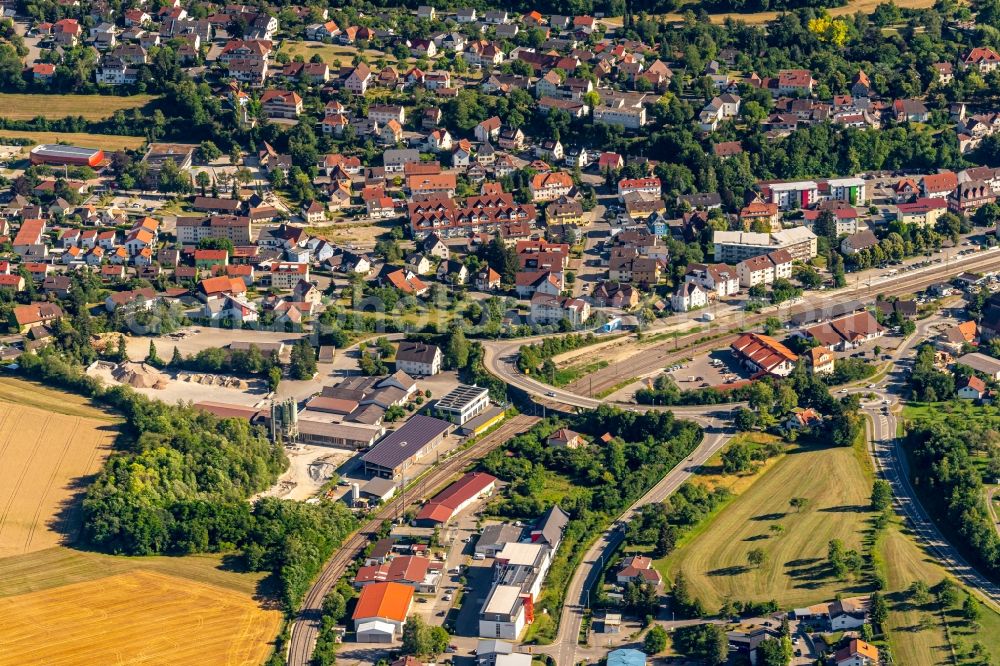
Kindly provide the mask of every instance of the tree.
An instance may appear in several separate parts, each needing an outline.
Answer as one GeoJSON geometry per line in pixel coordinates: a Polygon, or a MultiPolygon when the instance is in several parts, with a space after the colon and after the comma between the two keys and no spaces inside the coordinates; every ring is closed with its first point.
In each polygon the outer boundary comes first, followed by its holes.
{"type": "Polygon", "coordinates": [[[920,606],[926,604],[930,598],[930,592],[926,583],[920,580],[912,582],[908,589],[908,594],[911,601],[914,605],[920,606]]]}
{"type": "Polygon", "coordinates": [[[211,183],[211,178],[206,171],[199,171],[195,177],[196,183],[200,189],[202,196],[206,196],[206,192],[208,187],[211,183]]]}
{"type": "Polygon", "coordinates": [[[403,627],[402,636],[402,651],[406,654],[417,656],[421,656],[428,655],[430,651],[430,646],[427,633],[427,627],[421,616],[415,614],[408,617],[403,627]]]}
{"type": "Polygon", "coordinates": [[[943,578],[938,584],[934,586],[933,591],[936,596],[943,607],[948,608],[953,607],[958,601],[958,591],[957,586],[953,584],[950,580],[943,578]]]}
{"type": "Polygon", "coordinates": [[[200,143],[197,149],[197,155],[199,160],[205,162],[210,162],[220,157],[222,153],[221,151],[214,142],[206,140],[200,143]]]}
{"type": "Polygon", "coordinates": [[[125,362],[129,360],[126,343],[125,339],[123,335],[119,335],[118,337],[116,355],[119,362],[125,362]]]}
{"type": "Polygon", "coordinates": [[[760,568],[766,561],[767,557],[765,552],[760,548],[752,548],[747,555],[747,560],[750,565],[755,568],[760,568]]]}
{"type": "Polygon", "coordinates": [[[174,346],[170,363],[171,366],[176,368],[181,366],[183,363],[183,358],[180,353],[178,347],[174,346]]]}
{"type": "Polygon", "coordinates": [[[279,385],[282,375],[280,367],[276,366],[272,366],[268,372],[268,388],[271,393],[275,392],[279,385]]]}
{"type": "Polygon", "coordinates": [[[828,561],[836,577],[840,579],[845,578],[849,570],[846,554],[842,540],[834,539],[828,542],[828,561]]]}
{"type": "Polygon", "coordinates": [[[713,624],[703,624],[677,628],[673,633],[672,638],[673,649],[682,655],[691,659],[697,659],[710,666],[716,666],[727,662],[729,652],[727,635],[723,627],[713,624]]]}
{"type": "Polygon", "coordinates": [[[790,639],[786,637],[776,639],[768,639],[761,642],[758,646],[758,657],[757,664],[760,666],[786,666],[790,663],[792,655],[792,648],[790,639]]]}
{"type": "Polygon", "coordinates": [[[892,501],[892,494],[891,485],[885,479],[876,479],[873,484],[871,499],[872,508],[876,511],[881,512],[887,511],[891,507],[892,501]]]}
{"type": "Polygon", "coordinates": [[[631,581],[626,587],[624,594],[624,606],[631,612],[638,616],[644,617],[648,615],[655,615],[658,609],[658,595],[655,587],[649,584],[637,584],[631,581]]]}
{"type": "Polygon", "coordinates": [[[469,353],[470,347],[461,325],[456,325],[451,331],[445,351],[444,359],[449,368],[456,369],[464,369],[468,364],[469,353]]]}
{"type": "Polygon", "coordinates": [[[969,592],[963,604],[962,611],[963,616],[971,625],[976,625],[981,617],[982,613],[980,602],[969,592]]]}
{"type": "Polygon", "coordinates": [[[146,359],[146,363],[154,366],[158,366],[162,365],[162,360],[158,356],[156,347],[154,341],[151,339],[149,343],[149,348],[148,353],[146,359]]]}
{"type": "Polygon", "coordinates": [[[700,601],[694,598],[691,594],[683,571],[678,571],[672,586],[673,607],[678,615],[682,617],[694,618],[703,616],[705,611],[700,601]]]}
{"type": "Polygon", "coordinates": [[[752,452],[749,445],[740,441],[736,441],[731,444],[721,455],[723,471],[728,474],[734,474],[746,472],[752,468],[753,464],[752,452]]]}
{"type": "Polygon", "coordinates": [[[734,420],[734,424],[737,430],[744,432],[751,430],[757,425],[757,417],[756,413],[742,406],[736,413],[734,420]]]}
{"type": "Polygon", "coordinates": [[[324,599],[322,607],[324,617],[329,618],[335,624],[339,622],[346,614],[347,602],[340,590],[335,589],[328,593],[324,599]]]}
{"type": "Polygon", "coordinates": [[[880,630],[884,630],[886,621],[887,623],[889,611],[887,602],[881,594],[877,591],[872,593],[871,598],[871,618],[873,622],[880,630]]]}
{"type": "Polygon", "coordinates": [[[422,657],[435,657],[443,652],[447,647],[451,636],[443,627],[429,627],[419,615],[411,615],[404,625],[402,635],[402,653],[422,657]]]}
{"type": "Polygon", "coordinates": [[[774,403],[774,392],[769,383],[763,381],[753,382],[750,390],[750,394],[748,403],[749,407],[757,412],[760,422],[764,424],[769,424],[771,420],[771,416],[770,411],[774,403]]]}
{"type": "Polygon", "coordinates": [[[764,333],[767,335],[772,335],[776,332],[781,330],[782,326],[781,320],[776,317],[768,317],[765,321],[763,327],[764,333]]]}
{"type": "Polygon", "coordinates": [[[668,635],[665,629],[659,625],[654,625],[647,633],[643,641],[643,651],[648,655],[654,655],[664,651],[667,645],[668,635]]]}
{"type": "Polygon", "coordinates": [[[789,501],[789,505],[797,511],[795,512],[800,512],[802,510],[807,508],[809,504],[809,499],[802,497],[792,497],[789,501]]]}
{"type": "Polygon", "coordinates": [[[312,378],[315,374],[317,370],[317,365],[315,351],[311,344],[304,338],[297,341],[292,347],[290,360],[289,371],[291,378],[299,380],[312,378]]]}
{"type": "Polygon", "coordinates": [[[362,351],[359,360],[359,369],[363,375],[372,376],[376,376],[386,374],[387,369],[381,358],[366,351],[362,351]]]}

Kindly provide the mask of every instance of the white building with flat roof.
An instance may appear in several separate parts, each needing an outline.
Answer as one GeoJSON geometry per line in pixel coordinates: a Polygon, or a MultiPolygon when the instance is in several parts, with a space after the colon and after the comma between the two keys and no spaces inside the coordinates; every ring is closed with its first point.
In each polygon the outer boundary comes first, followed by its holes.
{"type": "Polygon", "coordinates": [[[768,187],[771,194],[771,202],[778,205],[779,209],[784,210],[806,208],[817,202],[819,189],[818,184],[813,181],[797,181],[793,182],[772,183],[768,187]]]}
{"type": "Polygon", "coordinates": [[[509,640],[517,640],[525,626],[534,620],[534,606],[540,595],[542,585],[551,563],[552,549],[545,543],[531,543],[509,542],[496,554],[493,572],[493,587],[481,611],[479,621],[479,635],[484,638],[497,638],[509,640]]]}
{"type": "Polygon", "coordinates": [[[459,425],[463,425],[489,408],[489,390],[484,387],[460,384],[450,392],[438,400],[435,407],[440,417],[459,425]]]}
{"type": "Polygon", "coordinates": [[[479,637],[485,637],[509,640],[517,640],[526,626],[526,617],[525,600],[519,586],[507,585],[498,585],[492,589],[481,611],[479,622],[479,637]]]}
{"type": "Polygon", "coordinates": [[[745,259],[766,254],[779,249],[786,249],[794,260],[809,260],[817,255],[817,237],[808,227],[794,227],[769,234],[756,232],[732,231],[714,231],[713,238],[715,261],[730,264],[737,264],[745,259]]]}
{"type": "Polygon", "coordinates": [[[864,205],[867,201],[867,193],[865,180],[859,177],[846,177],[827,180],[828,194],[829,198],[846,202],[855,205],[864,205]]]}

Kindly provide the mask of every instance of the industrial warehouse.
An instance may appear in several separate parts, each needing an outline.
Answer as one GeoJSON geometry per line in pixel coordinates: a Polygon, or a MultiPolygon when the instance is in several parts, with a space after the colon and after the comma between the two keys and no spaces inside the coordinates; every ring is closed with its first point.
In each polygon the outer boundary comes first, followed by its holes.
{"type": "Polygon", "coordinates": [[[34,165],[73,166],[82,166],[97,167],[105,158],[104,152],[99,149],[53,144],[43,144],[37,146],[30,151],[30,162],[34,165]]]}
{"type": "Polygon", "coordinates": [[[419,414],[414,416],[401,427],[388,435],[362,456],[365,474],[369,476],[378,476],[386,478],[395,478],[403,474],[416,461],[437,447],[452,430],[454,424],[435,418],[419,414]]]}

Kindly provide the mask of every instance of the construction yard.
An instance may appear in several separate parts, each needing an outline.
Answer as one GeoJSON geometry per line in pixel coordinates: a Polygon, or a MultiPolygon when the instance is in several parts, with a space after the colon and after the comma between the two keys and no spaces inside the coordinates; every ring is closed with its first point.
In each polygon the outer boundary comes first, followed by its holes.
{"type": "Polygon", "coordinates": [[[0,457],[4,463],[0,467],[0,557],[37,551],[73,541],[80,527],[79,495],[110,453],[117,430],[116,423],[100,411],[71,401],[63,408],[53,391],[40,397],[38,406],[29,406],[32,396],[42,391],[28,392],[24,382],[10,383],[3,379],[0,383],[0,457]]]}
{"type": "Polygon", "coordinates": [[[303,444],[285,446],[285,451],[289,461],[289,467],[278,479],[274,486],[258,496],[263,497],[277,497],[283,499],[303,501],[315,497],[324,485],[336,474],[338,470],[354,456],[353,451],[322,446],[303,444]]]}

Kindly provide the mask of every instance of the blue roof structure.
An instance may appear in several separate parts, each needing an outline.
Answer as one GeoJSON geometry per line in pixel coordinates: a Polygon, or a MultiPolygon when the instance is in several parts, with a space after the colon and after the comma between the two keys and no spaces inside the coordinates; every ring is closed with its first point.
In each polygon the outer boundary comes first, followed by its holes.
{"type": "Polygon", "coordinates": [[[622,648],[612,651],[608,655],[607,666],[646,666],[647,660],[645,653],[635,649],[622,648]]]}

